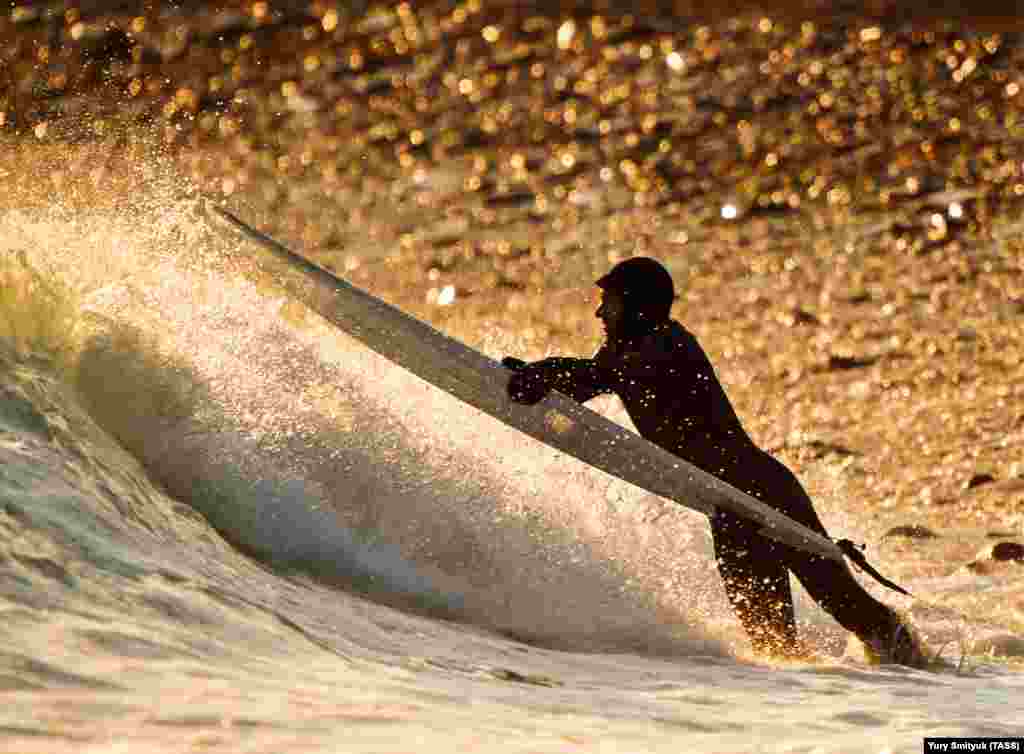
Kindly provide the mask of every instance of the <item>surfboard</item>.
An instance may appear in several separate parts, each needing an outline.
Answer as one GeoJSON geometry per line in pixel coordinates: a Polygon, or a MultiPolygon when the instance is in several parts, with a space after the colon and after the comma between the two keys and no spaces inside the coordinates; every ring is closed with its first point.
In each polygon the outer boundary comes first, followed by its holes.
{"type": "Polygon", "coordinates": [[[511,372],[496,361],[337,276],[256,229],[226,209],[210,202],[207,207],[262,251],[252,258],[286,293],[369,348],[418,377],[505,424],[609,474],[659,496],[709,516],[718,507],[759,524],[764,535],[796,548],[841,562],[844,556],[835,543],[660,447],[565,396],[554,391],[534,407],[517,404],[507,397],[507,384],[511,372]]]}

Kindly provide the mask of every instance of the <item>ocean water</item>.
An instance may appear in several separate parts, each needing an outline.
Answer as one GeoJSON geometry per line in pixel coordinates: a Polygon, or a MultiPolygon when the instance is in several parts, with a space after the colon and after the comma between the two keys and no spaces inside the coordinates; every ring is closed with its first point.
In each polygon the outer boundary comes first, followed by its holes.
{"type": "MultiPolygon", "coordinates": [[[[813,662],[785,664],[754,658],[728,609],[715,573],[705,519],[560,456],[396,368],[287,299],[255,271],[253,249],[216,222],[188,186],[155,170],[147,190],[104,206],[35,203],[0,213],[4,325],[0,369],[0,683],[0,751],[504,752],[919,752],[923,737],[1020,735],[1024,728],[1024,679],[1012,661],[1024,655],[1024,641],[1009,630],[1019,589],[1014,580],[964,572],[905,585],[928,598],[883,597],[907,610],[945,666],[934,671],[869,666],[832,621],[799,593],[800,625],[819,655],[813,662]]],[[[821,467],[822,511],[830,527],[855,536],[869,525],[828,493],[828,469],[821,467]]],[[[482,334],[484,350],[499,357],[516,343],[515,323],[482,334]]],[[[610,401],[599,410],[623,422],[622,410],[610,401]]]]}

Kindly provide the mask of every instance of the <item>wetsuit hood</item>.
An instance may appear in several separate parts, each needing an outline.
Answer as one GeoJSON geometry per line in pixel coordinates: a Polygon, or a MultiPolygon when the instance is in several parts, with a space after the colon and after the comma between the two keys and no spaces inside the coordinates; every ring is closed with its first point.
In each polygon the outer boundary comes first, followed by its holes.
{"type": "Polygon", "coordinates": [[[637,319],[646,323],[647,330],[654,324],[668,320],[675,295],[674,285],[671,276],[664,266],[655,259],[647,257],[634,257],[618,264],[604,276],[597,280],[595,284],[603,290],[620,292],[629,312],[638,315],[637,319]]]}

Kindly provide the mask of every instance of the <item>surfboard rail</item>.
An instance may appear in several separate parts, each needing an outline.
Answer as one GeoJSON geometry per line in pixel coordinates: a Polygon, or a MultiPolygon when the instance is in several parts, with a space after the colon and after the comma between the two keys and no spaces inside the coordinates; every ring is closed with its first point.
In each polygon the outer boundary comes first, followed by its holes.
{"type": "Polygon", "coordinates": [[[209,200],[208,207],[243,236],[268,252],[253,259],[291,296],[386,359],[470,405],[544,443],[620,479],[708,516],[718,507],[761,525],[763,535],[816,555],[843,562],[843,553],[836,544],[734,487],[565,396],[554,391],[534,407],[517,404],[508,398],[506,388],[511,372],[496,361],[328,271],[243,221],[224,207],[209,200]]]}

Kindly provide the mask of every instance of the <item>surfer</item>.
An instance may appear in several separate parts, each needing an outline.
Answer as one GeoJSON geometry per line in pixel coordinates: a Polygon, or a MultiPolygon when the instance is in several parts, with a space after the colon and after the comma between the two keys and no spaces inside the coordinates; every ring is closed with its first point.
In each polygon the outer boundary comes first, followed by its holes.
{"type": "MultiPolygon", "coordinates": [[[[514,401],[527,404],[539,402],[552,389],[583,403],[608,392],[619,395],[640,435],[743,491],[821,535],[828,536],[805,490],[792,472],[771,455],[757,447],[745,431],[696,336],[669,316],[675,293],[671,275],[657,260],[638,256],[622,262],[595,283],[602,291],[602,301],[595,314],[603,323],[607,340],[592,359],[551,357],[530,364],[508,356],[502,363],[515,371],[507,388],[514,401]]],[[[914,666],[925,665],[925,658],[912,634],[894,610],[874,598],[859,584],[845,564],[799,550],[760,535],[759,525],[719,508],[711,517],[715,557],[729,601],[758,653],[797,657],[804,655],[798,639],[788,573],[792,572],[821,607],[865,644],[878,661],[914,666]]],[[[881,580],[851,545],[843,551],[881,580]]]]}

